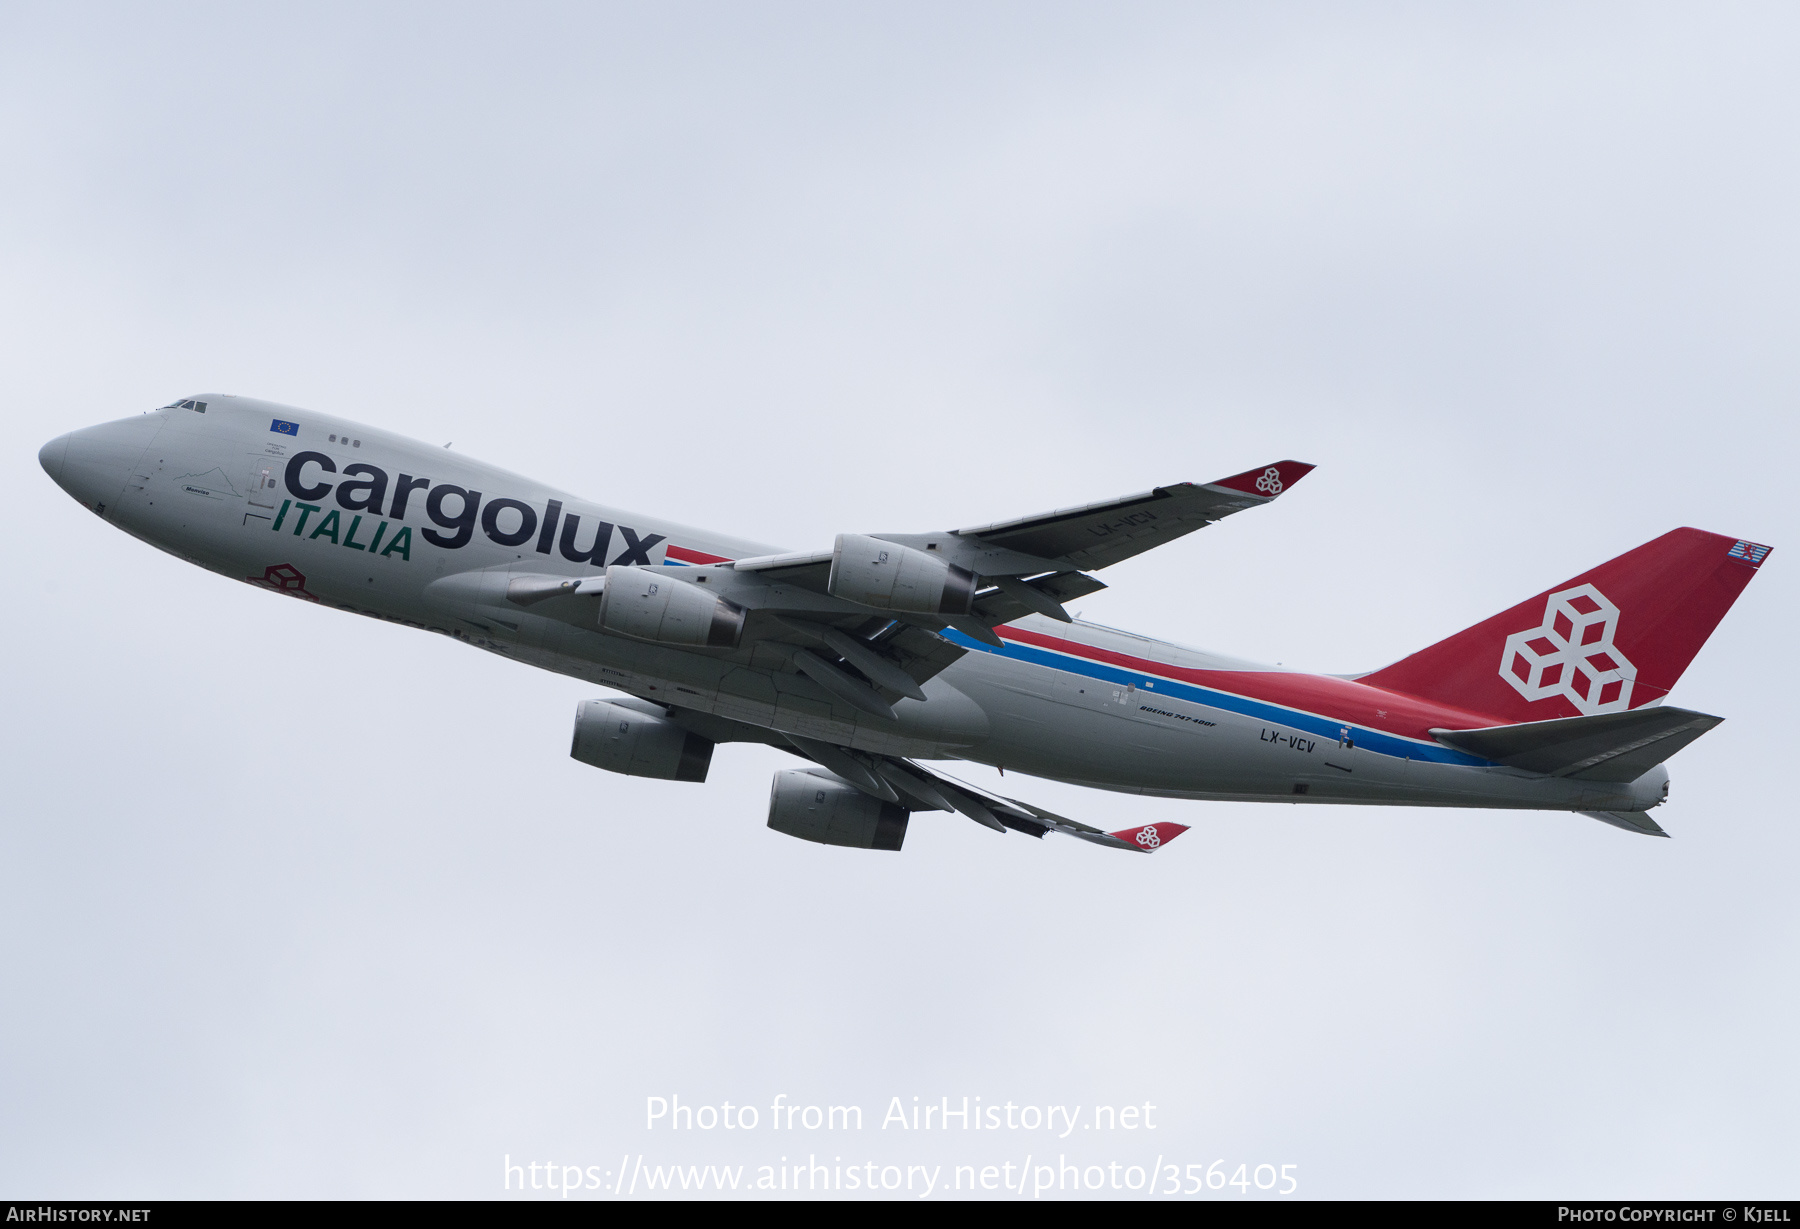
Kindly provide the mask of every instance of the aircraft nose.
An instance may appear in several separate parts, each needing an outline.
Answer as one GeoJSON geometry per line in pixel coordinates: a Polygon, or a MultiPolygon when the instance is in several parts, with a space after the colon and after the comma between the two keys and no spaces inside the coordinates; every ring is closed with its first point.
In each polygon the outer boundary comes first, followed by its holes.
{"type": "Polygon", "coordinates": [[[69,438],[67,433],[45,444],[39,451],[38,458],[41,466],[50,477],[60,485],[62,481],[62,468],[69,438]]]}
{"type": "Polygon", "coordinates": [[[67,493],[88,508],[103,512],[117,501],[133,466],[143,454],[162,424],[152,416],[146,415],[74,431],[54,439],[40,449],[39,460],[48,475],[67,493]]]}

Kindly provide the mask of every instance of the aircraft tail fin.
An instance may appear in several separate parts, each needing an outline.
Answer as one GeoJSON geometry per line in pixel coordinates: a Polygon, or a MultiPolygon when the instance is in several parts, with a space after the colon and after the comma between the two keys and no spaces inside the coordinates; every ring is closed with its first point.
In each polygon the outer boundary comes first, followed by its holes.
{"type": "Polygon", "coordinates": [[[1509,722],[1527,722],[1630,711],[1665,697],[1770,552],[1769,546],[1681,527],[1360,680],[1366,684],[1443,702],[1509,722]]]}

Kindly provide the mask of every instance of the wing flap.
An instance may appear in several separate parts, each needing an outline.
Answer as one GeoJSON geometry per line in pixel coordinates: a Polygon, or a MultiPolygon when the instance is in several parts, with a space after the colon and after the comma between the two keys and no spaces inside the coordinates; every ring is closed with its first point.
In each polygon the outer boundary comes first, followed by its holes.
{"type": "Polygon", "coordinates": [[[1013,586],[1032,589],[1059,608],[1062,604],[1108,588],[1106,584],[1096,578],[1077,572],[1064,572],[1029,582],[1015,581],[979,596],[974,603],[974,613],[985,623],[995,626],[1006,624],[1033,612],[1048,613],[1041,601],[1029,603],[1011,591],[1013,586]]]}
{"type": "Polygon", "coordinates": [[[926,682],[966,654],[969,650],[926,629],[915,625],[897,623],[883,636],[878,638],[880,647],[898,654],[902,667],[918,684],[926,682]]]}

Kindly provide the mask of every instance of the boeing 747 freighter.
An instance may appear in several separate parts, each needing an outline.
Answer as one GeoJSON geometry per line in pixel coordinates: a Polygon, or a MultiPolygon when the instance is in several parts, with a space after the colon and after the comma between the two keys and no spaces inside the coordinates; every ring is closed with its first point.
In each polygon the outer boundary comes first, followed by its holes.
{"type": "Polygon", "coordinates": [[[1666,835],[1648,813],[1668,795],[1667,759],[1722,719],[1663,703],[1690,661],[1768,556],[1768,546],[1689,528],[1676,529],[1398,662],[1364,675],[1315,675],[1199,651],[1071,619],[1065,604],[1106,586],[1091,573],[1282,496],[1313,467],[1283,460],[1207,483],[1183,482],[1104,502],[991,524],[918,533],[842,533],[820,549],[792,552],[590,502],[442,449],[331,416],[243,397],[209,394],[56,438],[39,453],[44,470],[75,500],[116,527],[179,558],[278,595],[435,632],[609,690],[577,708],[572,756],[609,771],[682,782],[703,782],[718,743],[763,742],[797,755],[805,766],[776,773],[766,822],[774,831],[830,845],[898,850],[916,813],[959,814],[994,832],[1061,833],[1112,848],[1151,852],[1186,829],[1170,822],[1106,831],[958,780],[939,765],[963,759],[1105,790],[1183,799],[1565,810],[1633,832],[1666,835]]]}

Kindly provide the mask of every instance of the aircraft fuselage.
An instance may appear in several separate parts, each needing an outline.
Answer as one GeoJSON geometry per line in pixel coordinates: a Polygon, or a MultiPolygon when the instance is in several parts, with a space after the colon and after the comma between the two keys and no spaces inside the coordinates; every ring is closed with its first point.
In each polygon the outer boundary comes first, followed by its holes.
{"type": "Polygon", "coordinates": [[[964,759],[1097,788],[1178,798],[1638,811],[1662,801],[1668,776],[1660,767],[1627,784],[1563,779],[1501,767],[1438,743],[1428,731],[1491,724],[1491,718],[1351,681],[1232,659],[1077,621],[1071,626],[1034,614],[1000,628],[1002,649],[945,630],[967,653],[923,685],[927,699],[896,702],[894,722],[851,707],[792,670],[768,644],[726,652],[665,647],[611,635],[506,600],[508,580],[517,575],[591,577],[611,563],[686,569],[776,553],[776,548],[593,503],[461,455],[337,418],[245,398],[213,396],[201,410],[172,408],[72,433],[45,446],[44,467],[76,498],[120,529],[210,571],[324,606],[444,634],[497,654],[649,700],[751,726],[883,754],[923,759],[964,759]]]}

